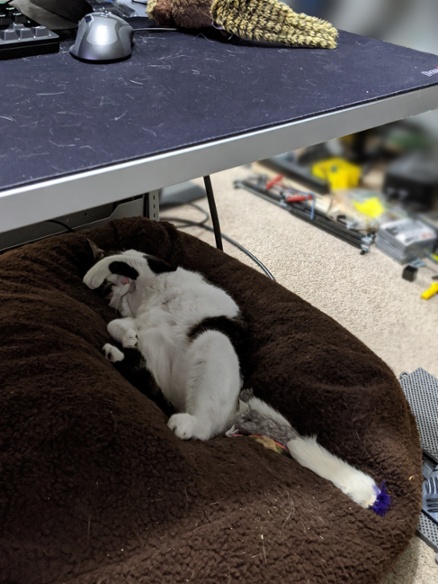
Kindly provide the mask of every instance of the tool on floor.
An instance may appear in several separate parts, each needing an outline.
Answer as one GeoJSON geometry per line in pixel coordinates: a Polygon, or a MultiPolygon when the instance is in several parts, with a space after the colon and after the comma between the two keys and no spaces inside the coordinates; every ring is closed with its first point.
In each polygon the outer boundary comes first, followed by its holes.
{"type": "Polygon", "coordinates": [[[335,236],[360,249],[362,254],[368,253],[371,245],[374,240],[374,234],[365,234],[353,228],[349,228],[338,221],[332,219],[326,214],[315,207],[315,200],[316,196],[314,193],[298,191],[287,187],[280,187],[281,183],[281,179],[276,177],[270,181],[263,176],[257,176],[244,180],[234,181],[234,188],[242,188],[266,200],[283,208],[292,214],[335,236]]]}
{"type": "Polygon", "coordinates": [[[438,294],[438,282],[434,282],[430,287],[421,294],[421,298],[428,300],[432,298],[434,296],[438,294]]]}

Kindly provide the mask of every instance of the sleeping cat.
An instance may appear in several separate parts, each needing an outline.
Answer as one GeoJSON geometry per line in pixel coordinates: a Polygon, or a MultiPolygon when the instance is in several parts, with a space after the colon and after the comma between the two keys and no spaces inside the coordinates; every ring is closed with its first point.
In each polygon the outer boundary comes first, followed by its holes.
{"type": "MultiPolygon", "coordinates": [[[[239,398],[242,382],[241,369],[237,352],[229,334],[241,327],[241,317],[238,305],[224,290],[209,283],[198,273],[171,266],[163,260],[135,250],[129,250],[122,253],[101,258],[86,274],[83,281],[90,289],[97,289],[106,281],[112,285],[110,304],[121,316],[108,324],[108,333],[125,349],[137,349],[141,354],[147,367],[164,396],[177,411],[169,418],[168,426],[180,438],[206,440],[221,434],[237,423],[242,427],[257,424],[266,426],[274,437],[280,432],[289,451],[294,459],[320,476],[330,481],[362,507],[374,506],[381,492],[372,478],[332,454],[320,445],[314,437],[301,437],[281,414],[260,399],[252,396],[245,405],[239,398]]],[[[103,349],[107,358],[113,362],[123,362],[124,352],[108,342],[103,349]]]]}
{"type": "MultiPolygon", "coordinates": [[[[199,274],[179,268],[174,269],[163,261],[134,250],[129,250],[119,255],[103,258],[89,270],[84,279],[85,284],[93,289],[97,288],[106,280],[114,285],[110,305],[118,310],[121,316],[108,324],[108,333],[125,348],[137,347],[144,357],[148,368],[165,397],[178,412],[170,417],[168,424],[179,438],[207,440],[223,432],[233,424],[242,382],[238,358],[230,339],[219,330],[208,328],[202,330],[198,328],[207,319],[219,318],[237,320],[239,316],[239,308],[232,298],[221,289],[207,283],[199,274]]],[[[111,346],[105,345],[104,351],[111,360],[121,359],[111,346]]]]}

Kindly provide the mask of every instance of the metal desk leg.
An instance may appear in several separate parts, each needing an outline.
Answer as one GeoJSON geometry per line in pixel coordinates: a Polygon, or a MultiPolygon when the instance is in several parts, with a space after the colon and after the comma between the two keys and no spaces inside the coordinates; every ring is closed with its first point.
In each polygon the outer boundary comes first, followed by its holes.
{"type": "Polygon", "coordinates": [[[159,221],[159,202],[160,190],[155,190],[144,194],[144,199],[143,216],[148,218],[152,220],[159,221]]]}
{"type": "Polygon", "coordinates": [[[223,245],[222,241],[220,225],[212,186],[211,179],[209,175],[204,176],[204,183],[208,201],[210,211],[210,215],[212,220],[214,234],[215,236],[216,246],[219,250],[223,251],[223,245]]]}

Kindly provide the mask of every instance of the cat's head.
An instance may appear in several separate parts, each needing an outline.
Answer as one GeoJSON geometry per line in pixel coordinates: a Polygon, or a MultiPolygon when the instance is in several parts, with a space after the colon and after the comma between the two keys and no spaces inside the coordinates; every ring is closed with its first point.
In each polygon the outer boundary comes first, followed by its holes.
{"type": "Polygon", "coordinates": [[[138,289],[140,295],[146,293],[149,286],[154,286],[157,276],[166,272],[174,272],[176,268],[164,260],[137,250],[129,250],[109,256],[95,244],[90,241],[93,254],[98,260],[84,277],[84,283],[91,289],[100,289],[105,295],[109,296],[110,305],[118,310],[130,304],[129,300],[138,289]]]}
{"type": "MultiPolygon", "coordinates": [[[[121,256],[120,261],[125,262],[129,267],[129,260],[134,255],[136,259],[145,259],[151,272],[156,275],[161,273],[175,271],[177,268],[165,260],[157,257],[153,255],[133,250],[119,252],[115,251],[106,251],[100,248],[95,242],[88,238],[87,239],[96,263],[105,257],[114,256],[121,256]]],[[[118,274],[121,275],[125,275],[128,270],[132,276],[133,272],[128,268],[120,266],[118,266],[125,274],[118,274]]],[[[137,274],[133,279],[138,278],[138,272],[137,274]]],[[[141,267],[145,269],[145,264],[141,267]]]]}

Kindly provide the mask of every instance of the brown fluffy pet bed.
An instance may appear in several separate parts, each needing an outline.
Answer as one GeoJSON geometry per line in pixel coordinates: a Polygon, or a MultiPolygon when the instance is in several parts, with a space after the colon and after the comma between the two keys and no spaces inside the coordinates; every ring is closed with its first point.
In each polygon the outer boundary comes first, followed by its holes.
{"type": "Polygon", "coordinates": [[[420,508],[421,454],[415,425],[397,380],[381,360],[336,322],[265,276],[192,237],[177,233],[172,225],[128,218],[87,233],[102,249],[137,248],[201,272],[214,283],[224,286],[242,307],[250,326],[249,382],[258,396],[267,398],[304,434],[317,434],[322,444],[380,481],[385,479],[394,502],[384,518],[360,507],[335,488],[289,458],[275,454],[250,439],[219,437],[207,443],[179,441],[166,426],[166,417],[156,404],[125,380],[102,355],[101,347],[108,339],[106,324],[115,315],[103,298],[82,284],[82,277],[94,261],[84,233],[65,234],[8,252],[0,256],[0,457],[0,582],[12,584],[252,583],[272,582],[373,584],[383,576],[414,534],[420,508]]]}

